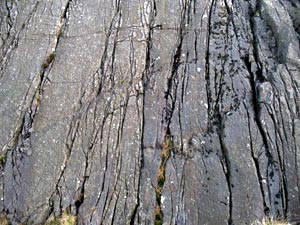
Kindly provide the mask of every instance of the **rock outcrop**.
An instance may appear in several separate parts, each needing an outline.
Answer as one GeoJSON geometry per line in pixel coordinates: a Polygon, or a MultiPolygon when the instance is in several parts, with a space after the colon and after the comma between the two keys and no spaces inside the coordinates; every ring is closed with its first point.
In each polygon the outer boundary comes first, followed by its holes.
{"type": "Polygon", "coordinates": [[[191,224],[249,224],[264,217],[284,218],[293,223],[300,223],[300,91],[300,2],[295,0],[70,0],[1,0],[0,5],[0,145],[1,149],[0,164],[0,210],[10,224],[42,224],[66,212],[75,216],[79,224],[191,224]]]}

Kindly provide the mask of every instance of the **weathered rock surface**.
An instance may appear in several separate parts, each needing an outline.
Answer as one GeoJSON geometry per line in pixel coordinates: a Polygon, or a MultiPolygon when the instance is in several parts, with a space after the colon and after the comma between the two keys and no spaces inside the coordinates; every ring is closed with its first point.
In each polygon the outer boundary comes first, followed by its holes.
{"type": "Polygon", "coordinates": [[[44,224],[49,218],[67,211],[77,216],[79,224],[249,224],[266,216],[284,218],[295,223],[300,223],[300,92],[300,2],[295,0],[97,0],[2,0],[0,4],[0,104],[1,196],[0,209],[12,224],[44,224]]]}

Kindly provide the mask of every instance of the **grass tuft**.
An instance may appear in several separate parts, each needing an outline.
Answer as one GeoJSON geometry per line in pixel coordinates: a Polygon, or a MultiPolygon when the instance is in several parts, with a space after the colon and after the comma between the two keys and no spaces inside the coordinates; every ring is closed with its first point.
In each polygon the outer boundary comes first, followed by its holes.
{"type": "Polygon", "coordinates": [[[156,204],[155,211],[155,223],[153,224],[158,225],[162,225],[163,223],[163,214],[160,207],[157,205],[156,204]]]}
{"type": "Polygon", "coordinates": [[[9,222],[6,216],[7,215],[0,215],[0,225],[9,225],[9,222]]]}
{"type": "Polygon", "coordinates": [[[76,225],[77,223],[77,217],[73,215],[66,212],[64,212],[61,216],[57,217],[56,217],[53,219],[47,222],[46,225],[76,225]]]}
{"type": "Polygon", "coordinates": [[[253,223],[251,224],[253,225],[289,225],[291,224],[285,221],[280,219],[276,220],[272,218],[262,218],[264,219],[260,222],[261,221],[257,221],[253,223]]]}

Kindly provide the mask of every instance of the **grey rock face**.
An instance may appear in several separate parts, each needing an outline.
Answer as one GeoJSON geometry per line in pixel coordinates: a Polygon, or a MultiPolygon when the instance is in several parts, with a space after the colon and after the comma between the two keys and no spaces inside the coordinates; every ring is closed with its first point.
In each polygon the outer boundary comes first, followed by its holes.
{"type": "Polygon", "coordinates": [[[279,217],[295,223],[300,223],[300,149],[300,75],[300,3],[296,0],[197,0],[129,0],[39,0],[2,0],[0,4],[0,145],[1,149],[0,166],[0,208],[11,224],[43,224],[66,211],[76,216],[79,224],[249,224],[264,217],[279,217]]]}

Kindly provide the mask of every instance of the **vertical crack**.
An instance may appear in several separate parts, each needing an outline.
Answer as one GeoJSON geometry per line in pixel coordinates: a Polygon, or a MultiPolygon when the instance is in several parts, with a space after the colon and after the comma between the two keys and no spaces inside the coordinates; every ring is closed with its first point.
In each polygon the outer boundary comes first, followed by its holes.
{"type": "MultiPolygon", "coordinates": [[[[258,128],[258,130],[262,138],[263,143],[265,148],[265,154],[268,160],[267,165],[268,163],[268,168],[275,166],[275,162],[271,153],[270,150],[267,134],[266,134],[261,121],[261,116],[260,112],[261,110],[260,105],[257,99],[256,82],[258,81],[255,81],[255,76],[252,72],[250,68],[248,69],[250,69],[249,74],[250,72],[250,83],[252,91],[252,100],[254,115],[254,120],[258,128]]],[[[266,202],[264,205],[264,212],[267,216],[269,213],[269,208],[266,206],[266,202]]],[[[248,64],[246,60],[245,62],[246,66],[248,64]]],[[[270,176],[268,175],[267,175],[268,177],[270,176]]]]}
{"type": "Polygon", "coordinates": [[[170,156],[172,150],[174,146],[172,138],[170,131],[170,129],[168,129],[165,135],[162,146],[160,155],[161,161],[158,171],[157,176],[157,185],[155,188],[156,199],[155,212],[154,224],[157,225],[162,225],[163,223],[163,213],[161,207],[161,198],[162,192],[166,178],[165,174],[166,166],[168,160],[170,156]]]}
{"type": "MultiPolygon", "coordinates": [[[[167,78],[166,84],[167,88],[164,96],[165,100],[165,106],[163,110],[162,127],[163,125],[163,135],[162,146],[160,150],[160,163],[157,174],[157,185],[155,188],[156,199],[156,203],[154,211],[154,224],[159,225],[163,224],[164,217],[163,212],[161,206],[161,198],[162,192],[166,178],[165,175],[166,169],[166,165],[169,158],[174,145],[170,127],[172,120],[173,114],[175,111],[177,99],[177,93],[179,82],[179,76],[178,71],[181,64],[182,46],[184,38],[186,34],[186,26],[190,21],[189,15],[191,8],[191,0],[189,1],[184,1],[181,10],[181,15],[177,35],[175,50],[173,54],[171,63],[170,74],[167,78]]],[[[185,74],[182,75],[185,76],[185,74]]]]}
{"type": "Polygon", "coordinates": [[[255,166],[256,172],[258,179],[260,190],[263,200],[264,214],[267,215],[268,215],[269,211],[269,208],[266,203],[266,196],[263,187],[263,182],[262,184],[263,178],[260,169],[259,161],[258,157],[256,157],[254,153],[254,149],[253,145],[254,141],[252,137],[251,131],[250,120],[249,110],[245,103],[243,103],[247,113],[248,119],[248,128],[250,139],[251,156],[255,166]]]}
{"type": "MultiPolygon", "coordinates": [[[[40,70],[39,74],[32,80],[30,85],[27,91],[23,105],[22,113],[17,121],[14,133],[8,144],[4,148],[1,154],[0,160],[1,162],[1,170],[3,170],[6,162],[7,153],[11,150],[16,152],[12,152],[12,164],[15,169],[20,175],[13,175],[16,179],[16,176],[21,176],[21,173],[18,168],[18,161],[21,160],[24,154],[30,155],[31,153],[30,149],[31,145],[30,138],[33,127],[34,119],[38,110],[40,103],[42,95],[43,87],[45,83],[48,79],[46,75],[50,70],[52,65],[55,58],[55,53],[62,31],[61,27],[59,27],[56,34],[55,41],[55,46],[48,55],[42,64],[40,70]],[[26,104],[27,99],[29,99],[29,104],[26,104]]],[[[8,54],[9,49],[15,41],[17,41],[19,36],[29,22],[36,11],[39,4],[39,2],[37,2],[22,25],[20,30],[12,39],[0,60],[0,64],[3,64],[4,56],[8,54]]],[[[68,7],[66,7],[61,20],[62,20],[68,9],[68,7]]],[[[4,68],[1,65],[1,72],[4,68]]],[[[5,185],[3,182],[3,191],[5,185]]],[[[16,42],[14,46],[17,46],[16,42]]],[[[4,191],[3,193],[3,199],[4,197],[4,191]]],[[[7,8],[8,6],[6,1],[7,8]]]]}
{"type": "Polygon", "coordinates": [[[223,115],[222,116],[220,111],[217,116],[218,126],[218,134],[221,148],[222,154],[221,159],[220,159],[223,170],[224,173],[226,178],[228,191],[229,191],[229,202],[228,204],[229,210],[228,225],[232,225],[233,224],[232,215],[233,204],[232,197],[232,187],[233,187],[231,175],[231,165],[230,160],[228,154],[228,150],[225,144],[224,137],[225,139],[224,129],[225,125],[223,115]]]}
{"type": "Polygon", "coordinates": [[[210,81],[210,59],[209,61],[210,55],[210,49],[211,31],[211,23],[212,19],[213,7],[217,7],[215,5],[215,0],[212,0],[212,2],[209,10],[208,21],[207,41],[207,45],[205,57],[205,74],[206,86],[207,104],[207,112],[208,122],[207,129],[210,130],[212,129],[211,117],[212,117],[211,113],[212,109],[212,105],[211,104],[212,100],[212,96],[210,86],[211,86],[210,81]]]}
{"type": "MultiPolygon", "coordinates": [[[[252,102],[254,114],[254,120],[257,126],[259,133],[262,138],[263,144],[265,148],[265,155],[268,160],[267,165],[267,178],[268,191],[271,195],[270,200],[272,211],[268,208],[266,203],[266,199],[264,199],[264,211],[265,215],[270,216],[270,213],[275,214],[272,216],[279,216],[280,212],[274,212],[272,200],[272,195],[274,194],[271,189],[272,183],[272,179],[274,175],[278,169],[276,163],[272,154],[267,131],[265,129],[261,119],[261,104],[258,99],[257,84],[264,82],[265,78],[262,71],[263,69],[262,63],[259,58],[259,41],[256,34],[256,28],[255,13],[260,10],[260,2],[258,2],[253,10],[250,6],[250,26],[252,34],[253,50],[251,57],[253,53],[253,62],[250,61],[249,56],[247,56],[243,59],[246,66],[248,70],[250,77],[249,79],[252,92],[252,102]],[[257,68],[254,72],[252,68],[252,63],[254,63],[257,68]]],[[[286,215],[287,206],[288,202],[287,197],[287,193],[286,180],[285,175],[281,175],[279,182],[282,182],[281,187],[279,191],[284,207],[284,218],[286,215]]],[[[281,157],[278,151],[279,162],[281,165],[281,157]]],[[[274,125],[276,128],[276,124],[274,121],[274,125]]],[[[277,199],[278,194],[277,192],[276,197],[277,199]]],[[[284,173],[284,170],[281,171],[284,173]]]]}
{"type": "Polygon", "coordinates": [[[6,67],[14,50],[17,48],[20,35],[24,31],[26,27],[30,22],[33,16],[37,10],[38,6],[40,2],[38,0],[32,9],[29,13],[25,20],[20,27],[20,29],[13,37],[11,32],[7,35],[9,35],[1,48],[0,63],[0,78],[2,78],[4,74],[6,67]]]}
{"type": "MultiPolygon", "coordinates": [[[[144,9],[141,22],[144,29],[143,33],[145,38],[145,51],[144,68],[141,79],[143,84],[142,91],[142,112],[138,111],[138,117],[140,121],[141,125],[140,131],[141,135],[141,144],[139,154],[139,174],[136,195],[136,200],[135,205],[129,214],[127,219],[126,224],[132,225],[135,224],[136,215],[137,215],[140,204],[140,197],[141,175],[144,164],[144,130],[145,106],[147,86],[150,78],[151,56],[152,40],[153,30],[155,27],[156,5],[156,0],[152,0],[152,1],[144,3],[144,9]],[[146,10],[150,8],[150,10],[146,10]]],[[[138,110],[139,108],[138,99],[136,103],[138,110]]],[[[137,98],[138,98],[140,94],[139,92],[137,98]]],[[[156,219],[156,213],[155,216],[156,219]]]]}
{"type": "Polygon", "coordinates": [[[229,28],[230,18],[226,2],[220,2],[212,0],[210,7],[208,18],[207,37],[207,45],[205,59],[205,77],[206,83],[207,105],[207,118],[208,116],[207,128],[208,132],[215,132],[214,127],[215,125],[217,132],[221,150],[219,157],[220,161],[226,181],[228,192],[228,217],[227,221],[228,225],[233,225],[233,201],[232,186],[233,188],[231,173],[231,164],[229,156],[229,152],[225,143],[225,128],[226,112],[222,112],[223,104],[224,90],[223,90],[225,75],[225,67],[228,57],[227,51],[229,51],[228,42],[230,38],[229,28]],[[213,46],[211,50],[211,45],[213,46]]]}

